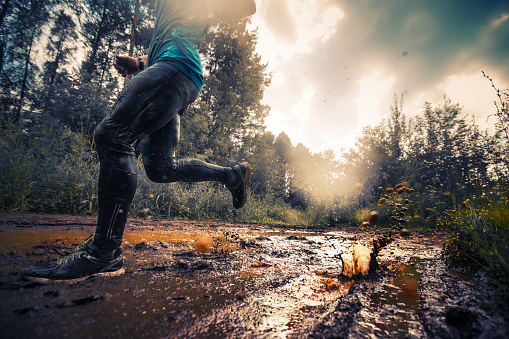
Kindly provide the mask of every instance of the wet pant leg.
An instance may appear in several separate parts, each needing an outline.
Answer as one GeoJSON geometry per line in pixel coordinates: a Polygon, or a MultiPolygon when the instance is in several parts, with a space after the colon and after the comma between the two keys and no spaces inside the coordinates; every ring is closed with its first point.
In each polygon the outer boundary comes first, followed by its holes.
{"type": "Polygon", "coordinates": [[[140,146],[146,171],[151,179],[158,182],[187,181],[202,181],[211,180],[226,183],[231,174],[231,168],[220,167],[195,160],[175,160],[175,151],[179,138],[180,113],[184,112],[188,105],[196,99],[199,92],[193,82],[178,69],[167,63],[159,62],[140,73],[125,86],[108,116],[97,126],[95,133],[95,140],[100,162],[100,168],[98,194],[99,214],[94,240],[95,245],[104,250],[112,250],[120,247],[129,209],[135,194],[137,183],[137,177],[134,146],[143,140],[140,146]]]}
{"type": "Polygon", "coordinates": [[[176,150],[180,135],[180,114],[177,114],[171,121],[160,129],[144,138],[139,145],[142,155],[143,163],[146,173],[150,180],[160,183],[166,183],[179,181],[188,182],[216,181],[227,184],[231,177],[232,168],[228,167],[224,167],[211,164],[195,159],[176,159],[176,150]]]}

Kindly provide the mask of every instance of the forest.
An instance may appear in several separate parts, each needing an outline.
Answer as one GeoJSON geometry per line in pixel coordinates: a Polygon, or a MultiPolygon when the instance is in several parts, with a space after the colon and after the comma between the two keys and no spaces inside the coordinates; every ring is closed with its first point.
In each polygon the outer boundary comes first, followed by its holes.
{"type": "MultiPolygon", "coordinates": [[[[156,184],[148,181],[138,156],[138,190],[130,212],[132,217],[232,221],[331,227],[349,226],[382,228],[397,233],[403,228],[410,230],[445,230],[449,232],[449,254],[460,262],[476,263],[497,279],[509,296],[509,185],[509,93],[496,87],[496,80],[485,74],[486,86],[492,86],[497,96],[490,119],[496,133],[480,130],[473,118],[463,114],[461,103],[453,102],[445,95],[441,104],[423,102],[422,113],[409,119],[404,113],[404,96],[395,93],[393,105],[378,108],[389,113],[389,118],[376,125],[367,127],[358,135],[355,148],[312,153],[304,144],[293,145],[286,133],[273,135],[263,123],[271,108],[261,103],[264,91],[270,84],[272,76],[256,51],[257,32],[247,29],[247,20],[239,23],[223,22],[212,28],[200,48],[205,77],[202,94],[182,118],[182,133],[178,156],[231,165],[245,159],[253,166],[247,206],[237,211],[232,208],[228,191],[222,185],[207,183],[156,184]],[[376,227],[368,221],[370,211],[377,211],[380,217],[376,227]]],[[[138,55],[147,54],[154,17],[155,0],[141,0],[136,28],[132,36],[134,2],[125,0],[3,0],[0,11],[0,210],[5,211],[81,215],[97,213],[97,180],[99,165],[94,145],[94,129],[107,113],[126,80],[118,75],[113,66],[115,55],[138,55]]]]}

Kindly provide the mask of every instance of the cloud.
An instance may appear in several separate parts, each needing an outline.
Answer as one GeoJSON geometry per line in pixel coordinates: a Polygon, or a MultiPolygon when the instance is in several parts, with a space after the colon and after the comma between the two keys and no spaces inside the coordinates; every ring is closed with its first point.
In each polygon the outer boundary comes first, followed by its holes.
{"type": "MultiPolygon", "coordinates": [[[[289,1],[285,0],[271,0],[263,2],[262,11],[261,15],[263,16],[268,29],[280,40],[289,43],[296,40],[298,36],[297,33],[297,23],[294,18],[290,13],[289,1]]],[[[260,5],[258,5],[259,9],[260,5]]]]}
{"type": "MultiPolygon", "coordinates": [[[[310,114],[302,114],[303,118],[286,122],[286,128],[301,129],[293,134],[301,136],[298,142],[302,142],[313,150],[321,149],[325,140],[339,140],[366,125],[376,123],[374,114],[389,115],[393,93],[404,94],[411,108],[418,109],[427,101],[441,100],[444,91],[451,91],[452,79],[469,79],[473,76],[480,76],[483,69],[502,84],[509,84],[509,65],[507,58],[509,51],[509,1],[428,0],[424,1],[389,0],[384,1],[368,0],[262,0],[258,7],[267,6],[259,20],[265,23],[276,41],[284,42],[284,46],[273,45],[271,49],[281,49],[280,54],[285,55],[275,63],[269,59],[269,66],[277,73],[278,83],[267,90],[264,100],[280,114],[290,114],[289,108],[300,101],[311,90],[315,95],[306,98],[306,105],[302,105],[302,109],[308,109],[310,114]],[[383,97],[373,92],[372,101],[378,103],[379,107],[358,102],[359,98],[369,99],[365,79],[379,78],[383,87],[371,86],[372,90],[383,91],[383,97]]],[[[292,139],[292,132],[286,131],[292,139]]]]}

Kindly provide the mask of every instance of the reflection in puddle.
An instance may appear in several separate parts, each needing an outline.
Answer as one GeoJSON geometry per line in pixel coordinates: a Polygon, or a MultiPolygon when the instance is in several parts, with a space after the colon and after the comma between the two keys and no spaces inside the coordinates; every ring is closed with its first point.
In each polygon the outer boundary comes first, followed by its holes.
{"type": "Polygon", "coordinates": [[[395,338],[411,336],[420,337],[425,336],[425,332],[419,320],[419,283],[423,266],[426,264],[426,260],[413,256],[407,264],[398,264],[394,276],[390,278],[388,282],[380,284],[378,288],[371,294],[369,306],[360,312],[361,320],[356,323],[356,331],[364,337],[375,338],[381,337],[390,338],[395,338]]]}
{"type": "MultiPolygon", "coordinates": [[[[44,245],[65,244],[63,245],[75,244],[87,238],[92,233],[85,231],[53,231],[46,230],[42,231],[14,231],[2,232],[0,239],[0,252],[17,251],[21,251],[44,244],[44,245]]],[[[217,232],[189,232],[167,231],[127,231],[124,233],[123,244],[137,244],[145,241],[176,242],[194,241],[205,235],[215,236],[217,232]]]]}

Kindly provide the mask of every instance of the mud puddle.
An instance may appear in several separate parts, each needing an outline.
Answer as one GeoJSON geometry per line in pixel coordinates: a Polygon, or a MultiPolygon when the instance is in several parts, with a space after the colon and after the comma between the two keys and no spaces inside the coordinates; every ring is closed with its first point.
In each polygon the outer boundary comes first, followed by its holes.
{"type": "Polygon", "coordinates": [[[29,221],[30,227],[4,227],[4,232],[0,232],[0,317],[5,338],[106,337],[166,338],[179,337],[220,338],[254,337],[275,338],[314,337],[385,337],[392,338],[429,336],[438,325],[428,325],[435,319],[441,324],[446,322],[433,313],[423,313],[423,305],[435,305],[436,293],[430,293],[428,274],[433,271],[443,243],[443,235],[426,236],[417,234],[407,238],[398,238],[380,253],[378,270],[368,278],[350,280],[341,277],[342,268],[341,255],[356,241],[369,245],[376,234],[344,230],[292,228],[278,226],[234,224],[214,224],[186,222],[160,225],[154,220],[147,231],[145,221],[141,228],[135,219],[134,226],[126,232],[123,244],[126,272],[122,277],[90,280],[71,285],[40,285],[19,280],[18,272],[23,266],[73,251],[78,242],[86,238],[93,229],[59,225],[38,230],[36,222],[29,221]],[[195,246],[203,237],[213,240],[205,249],[195,246]],[[423,301],[423,288],[428,299],[423,301]]]}
{"type": "Polygon", "coordinates": [[[359,312],[358,318],[355,322],[355,333],[365,338],[390,337],[424,337],[426,334],[419,318],[420,297],[419,286],[423,268],[432,261],[413,256],[408,263],[398,263],[395,268],[395,274],[386,279],[378,284],[372,292],[368,294],[368,301],[366,307],[359,312]]]}

